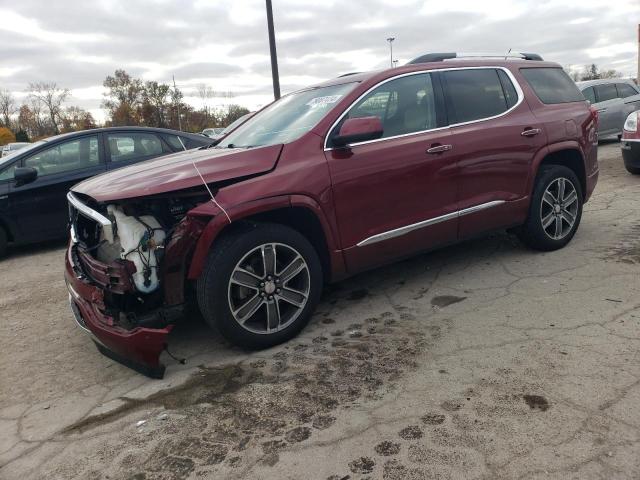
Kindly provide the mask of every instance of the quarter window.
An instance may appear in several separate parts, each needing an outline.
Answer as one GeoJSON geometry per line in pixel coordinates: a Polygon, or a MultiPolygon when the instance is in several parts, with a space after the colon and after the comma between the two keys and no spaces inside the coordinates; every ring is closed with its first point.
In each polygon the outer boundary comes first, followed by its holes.
{"type": "Polygon", "coordinates": [[[594,87],[597,93],[598,101],[601,102],[617,98],[617,93],[616,89],[615,84],[611,83],[612,84],[605,84],[597,85],[594,87]]]}
{"type": "MultiPolygon", "coordinates": [[[[398,78],[384,83],[372,91],[357,103],[353,107],[343,119],[372,116],[377,116],[383,124],[383,138],[429,130],[437,127],[436,108],[431,74],[417,74],[398,78]]],[[[337,134],[342,123],[341,121],[333,131],[333,135],[337,134]]]]}
{"type": "Polygon", "coordinates": [[[637,95],[638,93],[631,85],[622,83],[617,83],[619,84],[616,84],[618,95],[619,98],[625,98],[630,96],[637,95]]]}
{"type": "Polygon", "coordinates": [[[554,67],[539,67],[535,68],[522,68],[520,71],[541,101],[546,104],[555,104],[584,101],[585,99],[573,80],[566,74],[562,68],[554,67]]]}
{"type": "Polygon", "coordinates": [[[582,92],[586,99],[592,104],[596,103],[596,99],[595,94],[593,87],[589,87],[582,91],[582,92]]]}
{"type": "Polygon", "coordinates": [[[107,134],[107,139],[109,147],[110,157],[111,162],[133,161],[160,155],[171,151],[164,145],[159,137],[153,134],[136,132],[126,133],[107,134]]]}
{"type": "Polygon", "coordinates": [[[469,69],[449,71],[443,73],[446,83],[448,95],[454,119],[451,123],[461,123],[495,116],[504,112],[510,108],[509,103],[513,103],[513,97],[518,98],[514,90],[507,94],[503,88],[496,69],[469,69]]]}
{"type": "Polygon", "coordinates": [[[99,164],[98,141],[96,135],[92,135],[65,142],[60,143],[54,146],[38,152],[24,159],[24,167],[32,167],[36,169],[39,177],[97,166],[99,164]]]}

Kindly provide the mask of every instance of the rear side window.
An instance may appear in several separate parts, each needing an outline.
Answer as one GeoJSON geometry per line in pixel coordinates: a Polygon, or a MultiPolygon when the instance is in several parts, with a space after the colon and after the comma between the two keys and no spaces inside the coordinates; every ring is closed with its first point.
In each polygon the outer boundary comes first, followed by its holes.
{"type": "Polygon", "coordinates": [[[560,68],[545,67],[539,68],[522,68],[521,72],[540,100],[546,104],[553,104],[584,101],[584,97],[578,88],[568,75],[560,68]]]}
{"type": "Polygon", "coordinates": [[[119,132],[106,134],[109,147],[110,157],[111,162],[131,161],[161,155],[170,151],[155,134],[135,132],[119,132]]]}
{"type": "Polygon", "coordinates": [[[596,103],[595,93],[593,87],[589,87],[585,89],[582,92],[586,99],[592,104],[596,103]]]}
{"type": "Polygon", "coordinates": [[[617,93],[616,89],[615,84],[601,84],[594,87],[597,93],[598,101],[601,102],[617,98],[617,93]]]}
{"type": "Polygon", "coordinates": [[[454,118],[452,123],[461,123],[495,116],[504,112],[517,102],[517,95],[513,86],[507,76],[508,85],[512,88],[504,90],[497,71],[493,69],[471,69],[447,71],[443,73],[446,85],[450,107],[454,118]]]}
{"type": "Polygon", "coordinates": [[[622,83],[621,83],[616,84],[616,85],[618,93],[618,97],[623,98],[629,97],[630,96],[637,95],[638,93],[631,85],[622,83]]]}

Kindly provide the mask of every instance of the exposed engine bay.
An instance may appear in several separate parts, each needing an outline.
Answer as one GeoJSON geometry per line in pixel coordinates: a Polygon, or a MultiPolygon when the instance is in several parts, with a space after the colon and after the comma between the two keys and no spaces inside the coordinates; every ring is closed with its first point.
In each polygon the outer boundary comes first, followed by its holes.
{"type": "Polygon", "coordinates": [[[161,328],[174,322],[183,312],[185,266],[204,225],[204,221],[188,217],[185,213],[207,200],[208,195],[199,191],[187,192],[180,196],[160,196],[100,205],[88,198],[82,200],[111,221],[111,232],[108,236],[98,222],[86,216],[71,213],[78,258],[87,277],[104,289],[104,313],[112,317],[118,326],[129,329],[141,326],[155,328],[161,328]]]}

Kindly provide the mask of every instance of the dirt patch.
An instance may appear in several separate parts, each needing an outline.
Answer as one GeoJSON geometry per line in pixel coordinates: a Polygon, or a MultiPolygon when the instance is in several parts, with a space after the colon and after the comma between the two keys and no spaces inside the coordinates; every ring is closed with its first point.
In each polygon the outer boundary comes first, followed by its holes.
{"type": "MultiPolygon", "coordinates": [[[[130,433],[124,443],[133,451],[130,465],[138,465],[137,471],[131,472],[124,463],[118,467],[123,474],[158,472],[165,466],[161,458],[189,459],[191,464],[179,463],[170,477],[177,479],[213,472],[220,468],[242,468],[249,460],[243,457],[239,460],[229,452],[260,451],[259,464],[272,466],[279,462],[279,453],[290,446],[311,440],[315,432],[334,426],[337,410],[368,400],[377,400],[390,390],[406,370],[416,368],[415,357],[433,340],[411,315],[401,322],[392,323],[384,333],[364,330],[362,323],[352,323],[347,331],[358,332],[358,336],[333,337],[331,344],[326,336],[314,336],[310,342],[292,342],[269,358],[212,368],[201,367],[184,385],[162,391],[141,400],[122,398],[124,405],[108,414],[86,418],[65,430],[66,435],[78,435],[98,426],[114,422],[135,411],[149,411],[155,407],[177,413],[159,423],[151,420],[144,425],[154,439],[171,438],[171,442],[155,443],[143,435],[130,433]]],[[[357,459],[350,468],[366,474],[373,468],[372,459],[357,459]]],[[[400,317],[398,313],[375,318],[371,317],[365,323],[370,327],[400,317]]],[[[404,434],[415,439],[422,432],[410,428],[404,434]]],[[[123,447],[113,445],[113,453],[118,452],[123,447]]],[[[389,444],[390,453],[396,447],[389,444]]]]}
{"type": "Polygon", "coordinates": [[[428,414],[421,417],[422,422],[426,425],[437,425],[442,424],[445,420],[445,415],[432,413],[434,414],[428,414]]]}
{"type": "Polygon", "coordinates": [[[438,308],[443,308],[450,305],[463,301],[468,297],[462,297],[447,295],[443,295],[441,296],[437,296],[431,299],[431,305],[438,308]]]}
{"type": "Polygon", "coordinates": [[[619,242],[614,247],[607,249],[605,253],[602,257],[605,260],[613,260],[621,263],[632,264],[640,264],[640,225],[634,225],[624,233],[623,233],[619,242]]]}
{"type": "Polygon", "coordinates": [[[350,470],[354,473],[366,474],[372,472],[375,465],[374,460],[368,457],[361,457],[349,463],[350,470]]]}
{"type": "Polygon", "coordinates": [[[369,294],[368,290],[364,289],[357,289],[359,290],[355,290],[351,291],[347,299],[352,301],[359,300],[360,300],[368,296],[369,294]]]}
{"type": "Polygon", "coordinates": [[[400,451],[400,444],[395,442],[388,441],[384,441],[376,445],[374,449],[377,454],[383,456],[388,456],[397,455],[400,451]]]}
{"type": "Polygon", "coordinates": [[[523,395],[524,400],[531,409],[536,409],[544,412],[549,409],[550,405],[546,398],[542,396],[536,395],[523,395]]]}
{"type": "Polygon", "coordinates": [[[423,433],[419,426],[413,425],[414,426],[409,426],[403,429],[399,432],[399,436],[404,439],[407,440],[420,439],[423,435],[423,433]]]}

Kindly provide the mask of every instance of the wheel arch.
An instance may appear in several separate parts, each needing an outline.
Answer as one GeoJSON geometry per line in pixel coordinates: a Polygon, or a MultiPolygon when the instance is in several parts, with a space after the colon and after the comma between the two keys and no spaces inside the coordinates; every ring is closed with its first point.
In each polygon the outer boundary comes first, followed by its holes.
{"type": "Polygon", "coordinates": [[[583,200],[585,200],[587,195],[587,181],[585,159],[579,144],[572,142],[563,142],[563,143],[552,145],[538,157],[535,170],[535,174],[529,187],[529,192],[532,193],[535,186],[535,181],[542,166],[549,165],[557,165],[564,166],[572,170],[579,179],[582,192],[583,200]]]}
{"type": "Polygon", "coordinates": [[[224,215],[217,215],[209,221],[197,243],[188,273],[188,278],[195,281],[202,273],[208,252],[214,247],[216,239],[241,227],[248,222],[266,222],[282,224],[294,229],[304,236],[313,246],[321,260],[324,280],[327,281],[344,276],[346,270],[342,254],[337,247],[335,237],[321,208],[312,198],[301,195],[293,195],[282,197],[274,197],[251,202],[226,210],[232,221],[228,221],[224,215]]]}

